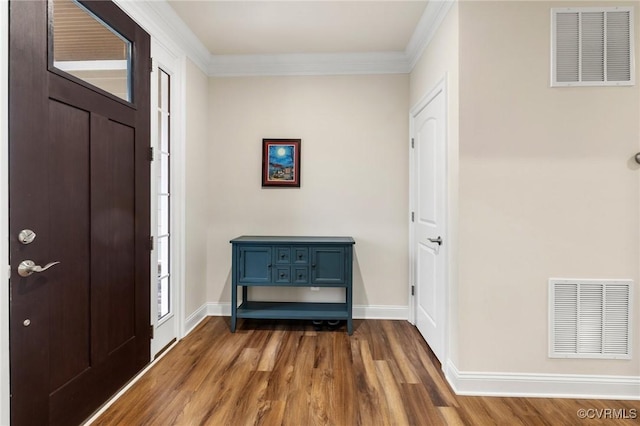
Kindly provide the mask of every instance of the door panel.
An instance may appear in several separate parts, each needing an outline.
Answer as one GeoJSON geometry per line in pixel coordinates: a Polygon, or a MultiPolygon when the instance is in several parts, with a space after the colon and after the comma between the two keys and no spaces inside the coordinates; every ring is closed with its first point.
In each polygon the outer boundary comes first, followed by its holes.
{"type": "Polygon", "coordinates": [[[91,202],[93,275],[92,279],[100,295],[95,300],[93,309],[97,310],[100,319],[97,323],[102,327],[95,332],[108,337],[105,345],[98,353],[98,357],[106,356],[135,335],[135,324],[132,320],[135,313],[135,246],[134,241],[135,195],[134,188],[131,184],[134,180],[134,145],[133,130],[94,113],[92,122],[91,187],[92,198],[91,202]],[[113,263],[120,265],[113,269],[113,263]]]}
{"type": "Polygon", "coordinates": [[[419,323],[421,328],[429,327],[433,328],[437,327],[437,298],[438,294],[436,286],[436,270],[437,254],[433,247],[421,243],[418,248],[417,276],[420,287],[417,293],[417,304],[419,323]],[[426,321],[429,325],[424,325],[426,321]]]}
{"type": "MultiPolygon", "coordinates": [[[[51,281],[52,291],[50,295],[51,322],[50,333],[52,342],[64,342],[64,345],[50,345],[51,362],[58,367],[51,370],[50,389],[57,389],[90,366],[89,352],[85,350],[90,341],[90,326],[89,319],[90,245],[87,236],[90,228],[89,207],[89,170],[90,114],[86,111],[49,99],[49,141],[52,160],[50,165],[53,178],[47,180],[48,192],[57,196],[50,204],[50,215],[56,218],[56,226],[52,226],[48,239],[52,248],[65,247],[65,250],[53,250],[50,259],[62,262],[46,272],[51,281]]],[[[41,236],[37,235],[33,244],[41,243],[41,236]]]]}
{"type": "Polygon", "coordinates": [[[415,316],[416,326],[440,361],[443,361],[445,349],[446,317],[446,283],[445,278],[446,260],[444,247],[436,242],[439,237],[446,245],[445,224],[445,205],[446,177],[444,169],[446,163],[445,150],[445,137],[446,119],[444,105],[444,92],[440,89],[412,118],[412,124],[414,143],[414,202],[415,206],[414,245],[415,260],[414,271],[416,291],[415,298],[415,316]]]}
{"type": "Polygon", "coordinates": [[[9,133],[11,305],[10,309],[11,359],[11,423],[18,425],[78,425],[149,362],[149,234],[149,36],[111,2],[89,2],[85,5],[133,43],[133,103],[128,103],[50,67],[48,61],[47,2],[10,2],[10,73],[9,96],[10,114],[9,133]],[[41,266],[56,260],[60,263],[42,272],[23,277],[17,273],[19,263],[28,259],[41,266]],[[24,245],[16,238],[21,229],[33,229],[37,236],[32,243],[24,245]]]}
{"type": "Polygon", "coordinates": [[[418,159],[420,166],[417,170],[418,178],[418,223],[428,228],[437,228],[437,173],[440,166],[437,162],[436,144],[438,133],[438,124],[437,117],[429,116],[424,116],[430,111],[426,111],[420,116],[424,121],[419,122],[418,135],[418,148],[417,146],[418,159]]]}

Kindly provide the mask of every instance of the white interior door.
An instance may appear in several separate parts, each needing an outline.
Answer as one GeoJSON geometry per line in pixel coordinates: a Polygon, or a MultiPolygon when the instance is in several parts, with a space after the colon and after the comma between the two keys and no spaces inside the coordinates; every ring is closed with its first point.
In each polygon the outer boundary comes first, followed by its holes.
{"type": "Polygon", "coordinates": [[[417,108],[412,111],[411,117],[413,145],[413,189],[414,219],[412,230],[413,234],[413,275],[415,279],[414,309],[416,326],[440,361],[443,361],[445,354],[447,306],[446,288],[446,249],[447,245],[446,232],[446,142],[445,138],[446,116],[444,84],[440,84],[417,108]]]}

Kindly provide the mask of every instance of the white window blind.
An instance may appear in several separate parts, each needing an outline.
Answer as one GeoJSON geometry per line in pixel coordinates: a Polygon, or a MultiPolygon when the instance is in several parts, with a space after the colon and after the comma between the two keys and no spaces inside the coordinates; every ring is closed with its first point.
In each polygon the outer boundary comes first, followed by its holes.
{"type": "Polygon", "coordinates": [[[563,86],[635,85],[634,65],[633,26],[633,7],[611,7],[609,8],[572,8],[552,9],[552,56],[551,85],[556,87],[563,86]]]}

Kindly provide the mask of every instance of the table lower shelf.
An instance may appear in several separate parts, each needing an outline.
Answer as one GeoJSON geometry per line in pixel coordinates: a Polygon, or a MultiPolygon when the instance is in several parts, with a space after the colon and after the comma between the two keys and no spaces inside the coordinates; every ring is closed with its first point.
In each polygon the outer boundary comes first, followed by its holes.
{"type": "Polygon", "coordinates": [[[294,302],[262,302],[248,301],[242,303],[237,309],[237,318],[266,319],[300,319],[323,320],[345,320],[350,319],[346,303],[326,303],[294,302]]]}

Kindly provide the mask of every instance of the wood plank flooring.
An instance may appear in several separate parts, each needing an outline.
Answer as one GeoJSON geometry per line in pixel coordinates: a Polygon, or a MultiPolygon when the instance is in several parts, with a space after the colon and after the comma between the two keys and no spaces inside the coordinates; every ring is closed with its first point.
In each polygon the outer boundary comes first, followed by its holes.
{"type": "Polygon", "coordinates": [[[171,350],[100,417],[92,425],[212,425],[321,426],[437,425],[640,425],[640,402],[528,398],[464,397],[454,395],[442,374],[439,363],[415,328],[406,321],[354,320],[354,335],[348,336],[343,327],[336,331],[315,331],[310,323],[291,321],[241,321],[235,334],[229,333],[229,317],[209,317],[171,350]],[[580,409],[589,410],[588,415],[601,418],[582,420],[577,416],[580,409]],[[613,419],[622,415],[636,419],[613,419]]]}

